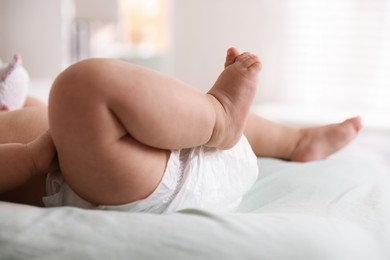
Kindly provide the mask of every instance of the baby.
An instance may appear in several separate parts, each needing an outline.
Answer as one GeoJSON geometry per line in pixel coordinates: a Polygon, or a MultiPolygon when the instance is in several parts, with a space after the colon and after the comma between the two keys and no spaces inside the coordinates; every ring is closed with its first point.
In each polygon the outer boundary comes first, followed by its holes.
{"type": "Polygon", "coordinates": [[[43,199],[45,206],[61,206],[65,205],[89,208],[159,213],[173,212],[185,208],[198,208],[225,211],[234,209],[257,178],[257,165],[256,156],[264,156],[302,162],[323,159],[342,148],[354,138],[361,128],[360,118],[355,117],[338,124],[301,129],[284,126],[250,113],[250,108],[255,95],[261,63],[255,55],[246,52],[241,54],[235,48],[230,48],[227,53],[225,68],[211,89],[205,94],[183,82],[142,67],[120,61],[107,59],[89,59],[72,65],[58,76],[53,85],[49,100],[49,120],[50,130],[26,145],[10,144],[0,146],[0,164],[4,170],[0,179],[0,192],[17,187],[34,176],[47,174],[47,194],[43,199]],[[55,157],[57,151],[59,169],[55,170],[55,157]]]}

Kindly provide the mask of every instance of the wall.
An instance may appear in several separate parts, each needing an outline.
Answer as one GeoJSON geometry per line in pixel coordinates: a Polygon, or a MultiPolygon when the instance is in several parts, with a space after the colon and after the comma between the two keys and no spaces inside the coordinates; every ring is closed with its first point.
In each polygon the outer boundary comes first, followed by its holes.
{"type": "MultiPolygon", "coordinates": [[[[268,51],[272,46],[274,37],[272,28],[278,24],[269,24],[269,17],[273,17],[272,21],[276,21],[278,1],[254,0],[243,0],[239,2],[232,0],[217,0],[209,1],[205,0],[187,1],[173,0],[174,9],[172,18],[173,36],[168,67],[164,70],[204,90],[208,89],[222,69],[226,49],[231,46],[235,46],[244,51],[252,51],[260,56],[264,65],[259,96],[264,97],[272,95],[272,73],[276,57],[268,51]]],[[[70,30],[72,14],[67,13],[65,9],[71,9],[73,0],[0,0],[0,16],[5,22],[0,23],[5,27],[2,33],[0,28],[0,57],[4,60],[9,60],[14,52],[20,52],[23,57],[24,63],[33,78],[51,78],[69,64],[70,30]]],[[[75,15],[80,18],[89,18],[94,15],[100,18],[110,20],[115,12],[115,8],[107,8],[111,3],[112,7],[117,7],[117,2],[109,0],[100,0],[98,4],[90,0],[76,0],[75,5],[77,11],[75,15]],[[93,8],[87,9],[91,6],[98,6],[103,8],[93,8]],[[100,10],[107,9],[107,13],[100,10]]]]}
{"type": "Polygon", "coordinates": [[[118,1],[114,0],[76,0],[75,3],[76,12],[75,16],[79,19],[87,19],[94,20],[98,19],[101,21],[108,21],[110,22],[118,20],[118,12],[119,14],[118,5],[118,1]]]}
{"type": "Polygon", "coordinates": [[[216,0],[210,1],[206,0],[188,1],[175,0],[174,5],[173,28],[174,28],[172,52],[174,75],[204,90],[208,89],[213,83],[223,68],[226,49],[234,45],[241,51],[250,51],[258,55],[263,63],[263,70],[261,74],[260,83],[257,100],[259,101],[263,98],[268,99],[273,96],[272,81],[274,77],[277,51],[271,52],[277,42],[277,36],[274,29],[280,25],[269,21],[277,21],[279,1],[253,0],[216,0]]]}
{"type": "Polygon", "coordinates": [[[4,58],[2,56],[2,46],[4,46],[3,40],[4,36],[3,37],[4,31],[3,33],[3,28],[5,25],[5,20],[3,15],[2,15],[4,7],[4,2],[0,1],[0,63],[4,58]]]}
{"type": "Polygon", "coordinates": [[[71,11],[72,0],[66,0],[0,0],[0,14],[2,27],[0,27],[0,56],[3,61],[8,61],[16,51],[21,53],[24,64],[33,78],[50,78],[54,77],[68,64],[69,44],[68,44],[70,32],[69,22],[66,27],[64,21],[72,16],[71,11]]]}

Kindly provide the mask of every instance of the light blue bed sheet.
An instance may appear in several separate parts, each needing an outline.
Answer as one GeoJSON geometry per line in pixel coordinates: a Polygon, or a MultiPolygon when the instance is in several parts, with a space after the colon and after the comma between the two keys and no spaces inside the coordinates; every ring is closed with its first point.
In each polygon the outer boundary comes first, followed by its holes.
{"type": "Polygon", "coordinates": [[[0,203],[0,259],[176,259],[215,259],[314,260],[361,260],[366,259],[375,260],[390,259],[390,170],[382,165],[360,161],[331,159],[312,163],[295,163],[266,158],[258,160],[260,171],[259,179],[246,195],[236,212],[222,213],[189,209],[172,214],[160,215],[86,210],[68,207],[45,209],[9,203],[0,203]]]}

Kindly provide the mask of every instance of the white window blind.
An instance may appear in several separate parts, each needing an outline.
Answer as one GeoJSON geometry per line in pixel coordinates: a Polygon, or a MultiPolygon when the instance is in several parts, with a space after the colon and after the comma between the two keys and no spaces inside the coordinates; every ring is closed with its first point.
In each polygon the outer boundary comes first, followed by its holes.
{"type": "Polygon", "coordinates": [[[279,83],[278,99],[286,103],[295,103],[311,105],[324,105],[332,107],[346,107],[359,110],[381,111],[381,113],[388,113],[390,121],[390,1],[382,0],[322,0],[282,0],[281,8],[282,16],[279,60],[281,65],[279,83]]]}

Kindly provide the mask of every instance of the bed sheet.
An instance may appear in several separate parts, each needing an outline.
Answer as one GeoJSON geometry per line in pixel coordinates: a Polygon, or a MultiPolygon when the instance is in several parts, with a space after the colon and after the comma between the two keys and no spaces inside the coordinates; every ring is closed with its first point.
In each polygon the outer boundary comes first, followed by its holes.
{"type": "Polygon", "coordinates": [[[171,214],[160,215],[87,210],[69,207],[45,209],[22,205],[0,202],[0,259],[212,259],[246,259],[299,260],[312,259],[353,260],[366,259],[375,260],[390,259],[390,170],[385,165],[359,160],[334,158],[323,161],[302,164],[263,158],[258,160],[261,175],[253,187],[246,195],[236,212],[222,213],[190,209],[171,214]]]}

